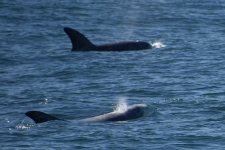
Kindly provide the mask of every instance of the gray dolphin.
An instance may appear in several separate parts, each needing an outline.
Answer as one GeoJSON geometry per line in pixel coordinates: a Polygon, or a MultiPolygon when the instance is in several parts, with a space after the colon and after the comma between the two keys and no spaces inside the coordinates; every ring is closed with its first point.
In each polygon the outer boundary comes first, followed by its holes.
{"type": "MultiPolygon", "coordinates": [[[[125,121],[139,118],[143,116],[144,114],[144,109],[148,106],[144,104],[133,104],[135,105],[128,106],[126,110],[120,111],[115,111],[101,115],[93,117],[80,120],[82,122],[98,122],[115,121],[125,121]]],[[[44,112],[36,111],[29,111],[24,114],[29,117],[36,123],[41,123],[53,120],[63,120],[61,119],[56,117],[45,113],[44,112]]]]}
{"type": "Polygon", "coordinates": [[[142,41],[126,41],[114,43],[105,44],[101,45],[95,45],[90,41],[82,34],[76,30],[71,28],[65,27],[64,30],[70,39],[72,44],[72,51],[129,51],[140,50],[151,49],[152,47],[152,45],[150,43],[142,41]]]}

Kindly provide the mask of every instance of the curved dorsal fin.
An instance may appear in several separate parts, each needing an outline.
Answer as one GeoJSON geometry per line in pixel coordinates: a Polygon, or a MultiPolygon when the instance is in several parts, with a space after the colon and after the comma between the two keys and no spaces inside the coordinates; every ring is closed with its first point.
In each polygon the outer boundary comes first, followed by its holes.
{"type": "Polygon", "coordinates": [[[41,123],[53,120],[60,120],[60,119],[45,113],[38,111],[29,111],[24,114],[29,117],[36,123],[41,123]]]}
{"type": "Polygon", "coordinates": [[[67,27],[65,27],[64,30],[66,34],[67,34],[71,41],[72,45],[72,50],[85,50],[92,49],[96,46],[90,42],[84,35],[77,31],[71,28],[67,27]]]}

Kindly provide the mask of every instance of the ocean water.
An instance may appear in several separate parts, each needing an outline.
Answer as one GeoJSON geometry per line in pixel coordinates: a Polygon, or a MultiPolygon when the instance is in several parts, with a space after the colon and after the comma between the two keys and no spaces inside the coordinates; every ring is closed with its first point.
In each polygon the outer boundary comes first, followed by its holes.
{"type": "Polygon", "coordinates": [[[29,1],[17,0],[12,1],[0,0],[0,114],[0,141],[1,149],[130,149],[172,149],[183,150],[194,149],[199,150],[214,149],[221,150],[225,149],[225,125],[225,48],[225,2],[221,0],[186,0],[151,0],[109,1],[89,0],[74,0],[50,1],[40,0],[29,1]],[[157,48],[142,51],[122,52],[71,52],[71,45],[70,41],[64,32],[62,27],[70,27],[78,30],[89,38],[92,42],[97,44],[128,40],[142,40],[161,45],[157,48]],[[143,118],[125,122],[97,123],[79,123],[77,120],[106,113],[115,110],[120,99],[126,99],[128,104],[148,104],[148,110],[143,118]],[[38,110],[51,114],[69,121],[54,121],[36,125],[24,113],[31,110],[38,110]]]}

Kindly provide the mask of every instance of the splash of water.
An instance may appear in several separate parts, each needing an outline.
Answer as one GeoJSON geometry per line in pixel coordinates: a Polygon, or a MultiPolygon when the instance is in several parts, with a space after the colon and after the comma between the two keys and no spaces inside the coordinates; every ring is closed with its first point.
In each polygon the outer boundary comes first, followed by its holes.
{"type": "Polygon", "coordinates": [[[44,105],[45,105],[50,101],[46,98],[39,103],[39,104],[44,105]]]}
{"type": "Polygon", "coordinates": [[[120,98],[118,104],[117,104],[115,109],[114,112],[122,113],[126,111],[128,109],[128,105],[126,99],[127,98],[120,98]]]}
{"type": "Polygon", "coordinates": [[[33,126],[35,125],[33,124],[31,124],[25,123],[25,119],[23,119],[22,122],[17,125],[16,124],[16,129],[29,129],[33,126]]]}
{"type": "Polygon", "coordinates": [[[16,129],[29,129],[33,126],[35,125],[25,124],[20,124],[16,126],[16,129]]]}
{"type": "Polygon", "coordinates": [[[158,41],[151,43],[151,44],[153,48],[162,48],[166,47],[166,45],[159,41],[158,41]]]}

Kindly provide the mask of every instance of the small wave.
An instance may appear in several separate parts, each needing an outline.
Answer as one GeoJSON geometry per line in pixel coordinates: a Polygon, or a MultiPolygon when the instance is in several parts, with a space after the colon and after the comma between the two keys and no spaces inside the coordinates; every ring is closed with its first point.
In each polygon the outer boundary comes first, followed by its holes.
{"type": "Polygon", "coordinates": [[[151,47],[156,48],[163,48],[167,46],[161,42],[157,41],[150,44],[153,46],[151,47]]]}

